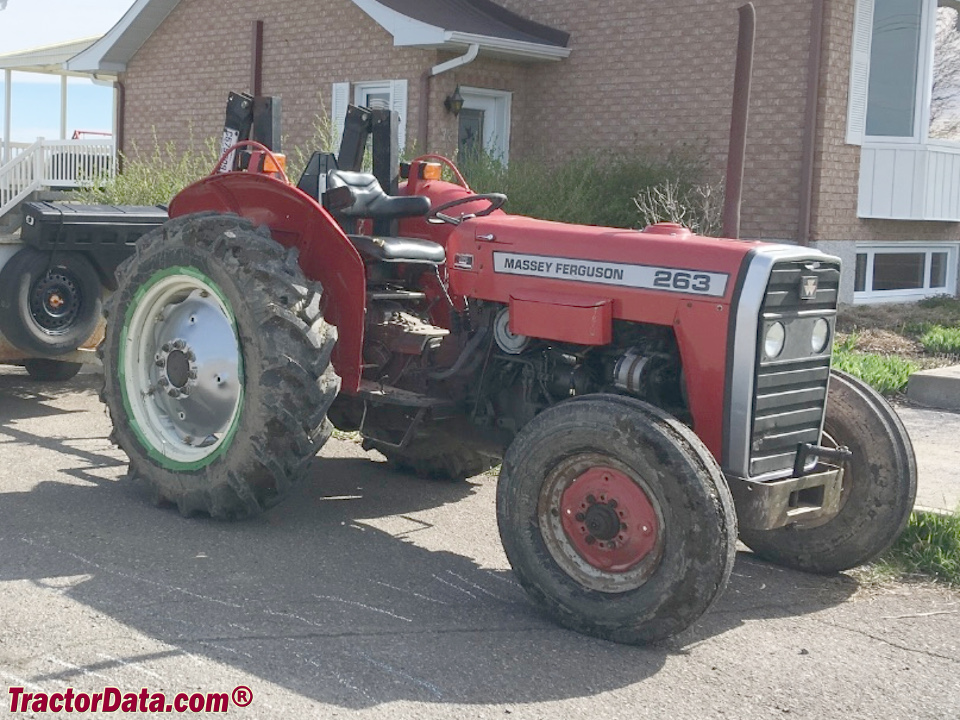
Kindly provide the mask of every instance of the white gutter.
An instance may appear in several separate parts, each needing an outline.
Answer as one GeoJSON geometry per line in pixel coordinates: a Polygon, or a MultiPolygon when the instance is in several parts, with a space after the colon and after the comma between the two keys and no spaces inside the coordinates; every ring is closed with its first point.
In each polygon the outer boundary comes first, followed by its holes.
{"type": "Polygon", "coordinates": [[[434,66],[430,69],[430,76],[435,76],[465,65],[475,60],[479,53],[480,47],[479,43],[473,43],[468,48],[467,52],[460,56],[434,66]]]}
{"type": "Polygon", "coordinates": [[[451,43],[477,45],[482,46],[484,50],[511,56],[515,58],[525,58],[535,60],[551,60],[555,61],[563,59],[570,55],[571,49],[567,47],[508,39],[498,37],[477,35],[455,31],[447,31],[445,35],[445,40],[451,43]]]}

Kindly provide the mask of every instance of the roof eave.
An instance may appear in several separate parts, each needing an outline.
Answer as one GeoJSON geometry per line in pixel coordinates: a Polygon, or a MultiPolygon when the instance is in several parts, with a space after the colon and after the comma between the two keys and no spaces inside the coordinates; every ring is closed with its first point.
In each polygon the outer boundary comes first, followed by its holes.
{"type": "Polygon", "coordinates": [[[83,73],[116,73],[125,71],[128,63],[147,39],[178,4],[180,0],[137,0],[120,20],[99,40],[64,63],[65,69],[83,73]]]}
{"type": "Polygon", "coordinates": [[[551,44],[530,42],[452,31],[411,18],[374,0],[351,0],[394,37],[394,46],[422,49],[434,49],[459,50],[474,44],[479,45],[482,54],[522,61],[556,61],[570,56],[570,48],[551,44]]]}

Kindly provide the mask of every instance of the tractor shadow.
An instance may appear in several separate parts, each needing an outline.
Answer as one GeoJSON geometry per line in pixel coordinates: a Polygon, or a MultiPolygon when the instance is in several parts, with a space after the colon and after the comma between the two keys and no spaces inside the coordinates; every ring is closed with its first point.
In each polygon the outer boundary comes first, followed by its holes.
{"type": "Polygon", "coordinates": [[[0,375],[0,425],[5,425],[11,421],[80,412],[84,410],[57,406],[58,401],[79,396],[96,396],[102,384],[102,377],[94,373],[81,373],[70,380],[61,382],[32,380],[24,370],[12,367],[4,367],[0,375]]]}
{"type": "MultiPolygon", "coordinates": [[[[18,470],[35,481],[30,490],[0,492],[0,615],[23,594],[61,604],[68,600],[95,611],[103,636],[68,623],[51,629],[18,667],[18,676],[49,690],[71,684],[102,684],[104,675],[117,687],[141,687],[144,679],[129,668],[145,666],[157,674],[205,673],[187,685],[211,687],[240,672],[317,703],[358,710],[398,701],[456,704],[504,705],[586,697],[632,685],[658,674],[670,657],[685,655],[702,642],[725,642],[723,635],[748,621],[805,615],[843,603],[858,587],[847,576],[824,578],[782,570],[741,553],[725,596],[690,631],[659,646],[640,648],[599,641],[563,629],[539,615],[513,577],[500,550],[493,507],[495,478],[479,477],[468,483],[442,484],[399,475],[370,459],[353,443],[334,443],[337,457],[320,457],[286,502],[257,519],[236,523],[181,518],[177,512],[149,507],[136,484],[121,480],[125,463],[105,439],[108,423],[100,417],[87,433],[103,435],[98,442],[84,447],[1,426],[0,464],[11,462],[12,446],[34,443],[46,452],[18,470]],[[139,650],[125,655],[109,643],[113,635],[134,636],[139,650]],[[51,468],[43,458],[66,458],[66,467],[51,468]],[[52,653],[59,665],[42,661],[52,653]],[[83,578],[63,587],[64,578],[83,578]]],[[[0,405],[10,398],[8,387],[0,387],[0,405]]]]}

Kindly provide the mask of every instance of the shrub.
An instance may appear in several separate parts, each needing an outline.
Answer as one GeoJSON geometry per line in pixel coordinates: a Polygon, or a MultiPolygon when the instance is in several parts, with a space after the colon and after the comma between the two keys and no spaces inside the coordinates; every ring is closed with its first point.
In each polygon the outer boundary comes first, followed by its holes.
{"type": "MultiPolygon", "coordinates": [[[[562,222],[627,228],[646,225],[653,221],[675,219],[664,212],[646,213],[636,199],[654,188],[669,188],[671,200],[685,203],[695,198],[695,190],[703,174],[703,164],[683,153],[662,154],[657,151],[640,151],[630,154],[599,156],[577,155],[555,166],[538,159],[516,159],[505,165],[486,154],[461,157],[457,163],[474,192],[502,192],[508,195],[508,212],[562,222]]],[[[718,193],[711,191],[711,203],[718,193]]],[[[693,218],[689,210],[684,218],[693,218]]]]}
{"type": "Polygon", "coordinates": [[[919,364],[897,356],[854,352],[841,345],[835,347],[833,357],[833,367],[862,379],[882,394],[890,394],[904,391],[910,375],[920,369],[919,364]]]}

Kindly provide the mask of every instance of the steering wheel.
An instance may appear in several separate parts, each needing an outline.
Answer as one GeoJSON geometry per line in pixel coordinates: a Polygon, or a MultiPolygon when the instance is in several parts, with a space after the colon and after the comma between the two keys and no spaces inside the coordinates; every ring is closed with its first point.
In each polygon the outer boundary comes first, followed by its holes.
{"type": "Polygon", "coordinates": [[[485,217],[503,206],[507,199],[506,195],[499,193],[480,193],[467,195],[442,204],[431,209],[427,217],[427,221],[434,224],[446,223],[458,225],[463,221],[464,216],[454,217],[445,213],[445,211],[457,206],[477,201],[487,201],[488,206],[477,212],[469,215],[469,217],[485,217]]]}

